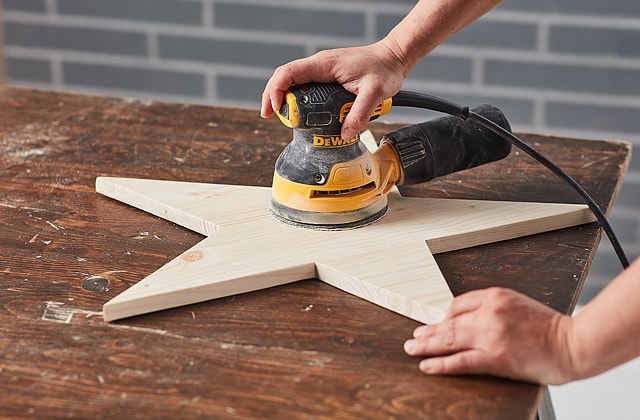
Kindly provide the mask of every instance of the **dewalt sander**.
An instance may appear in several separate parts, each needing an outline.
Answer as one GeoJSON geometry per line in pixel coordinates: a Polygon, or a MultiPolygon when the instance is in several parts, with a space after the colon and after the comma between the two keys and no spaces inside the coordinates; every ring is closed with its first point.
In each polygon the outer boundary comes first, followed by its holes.
{"type": "Polygon", "coordinates": [[[593,213],[609,239],[623,267],[629,267],[629,261],[605,214],[591,196],[571,176],[513,133],[503,113],[492,105],[483,105],[472,109],[432,96],[403,90],[381,103],[371,117],[371,121],[385,114],[394,106],[406,106],[434,110],[450,115],[400,129],[382,136],[377,150],[372,153],[361,143],[358,136],[354,139],[343,139],[340,134],[343,122],[356,97],[337,83],[292,85],[280,109],[276,113],[282,122],[293,130],[293,140],[282,152],[276,162],[269,210],[275,218],[295,226],[325,230],[343,230],[367,225],[381,218],[387,211],[387,194],[394,185],[408,185],[430,181],[434,178],[501,159],[509,155],[512,144],[539,162],[570,186],[583,200],[593,213]]]}
{"type": "Polygon", "coordinates": [[[490,105],[484,105],[470,110],[439,98],[412,92],[402,91],[381,103],[371,117],[371,121],[385,114],[394,106],[420,107],[445,112],[451,115],[408,126],[384,135],[376,152],[370,152],[357,136],[353,139],[341,138],[342,124],[356,97],[338,83],[293,85],[285,95],[284,103],[276,113],[285,125],[293,129],[293,138],[276,160],[270,205],[271,214],[279,220],[296,226],[325,230],[351,229],[372,223],[388,212],[387,194],[394,185],[407,185],[425,182],[444,175],[501,159],[508,155],[511,149],[511,142],[467,117],[473,115],[490,120],[510,133],[511,129],[502,111],[490,105]]]}

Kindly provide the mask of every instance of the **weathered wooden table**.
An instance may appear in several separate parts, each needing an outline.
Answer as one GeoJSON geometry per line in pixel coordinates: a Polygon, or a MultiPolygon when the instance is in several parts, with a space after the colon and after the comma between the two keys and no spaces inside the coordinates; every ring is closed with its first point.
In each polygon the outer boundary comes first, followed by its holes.
{"type": "MultiPolygon", "coordinates": [[[[416,360],[403,353],[402,344],[418,323],[311,279],[284,286],[109,323],[103,322],[100,312],[104,303],[201,240],[202,236],[95,193],[94,180],[100,175],[270,186],[275,158],[290,139],[292,133],[275,120],[260,120],[257,111],[152,102],[32,90],[0,86],[0,417],[70,418],[159,418],[222,417],[257,418],[498,418],[517,419],[534,417],[544,389],[540,386],[487,377],[439,377],[420,374],[416,360]]],[[[600,239],[599,226],[591,224],[436,256],[454,294],[493,285],[513,287],[565,313],[572,311],[600,239]]],[[[404,194],[419,196],[555,202],[579,202],[575,195],[551,173],[515,148],[508,159],[403,190],[404,194]]],[[[628,143],[523,136],[577,179],[605,210],[610,207],[620,185],[630,152],[628,143]]],[[[377,137],[395,127],[380,123],[370,125],[377,137]]]]}

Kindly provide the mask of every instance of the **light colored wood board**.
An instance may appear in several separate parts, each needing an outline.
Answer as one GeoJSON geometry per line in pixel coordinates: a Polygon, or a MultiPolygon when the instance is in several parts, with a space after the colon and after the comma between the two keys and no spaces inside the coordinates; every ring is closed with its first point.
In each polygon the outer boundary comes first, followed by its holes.
{"type": "Polygon", "coordinates": [[[119,182],[113,182],[113,178],[99,177],[96,180],[96,191],[102,194],[170,221],[206,236],[212,235],[221,227],[262,217],[271,197],[270,189],[266,188],[256,190],[250,202],[244,202],[242,206],[237,205],[245,198],[246,186],[182,182],[174,181],[157,181],[151,182],[145,179],[123,179],[119,182]]]}
{"type": "Polygon", "coordinates": [[[274,286],[313,277],[410,318],[427,323],[440,322],[453,297],[432,254],[513,238],[593,221],[593,217],[586,206],[580,205],[413,198],[401,197],[396,191],[389,194],[389,213],[376,223],[357,229],[342,231],[319,231],[297,228],[277,221],[267,211],[271,188],[102,177],[96,180],[96,191],[209,236],[157,271],[104,305],[104,318],[108,321],[274,286]]]}

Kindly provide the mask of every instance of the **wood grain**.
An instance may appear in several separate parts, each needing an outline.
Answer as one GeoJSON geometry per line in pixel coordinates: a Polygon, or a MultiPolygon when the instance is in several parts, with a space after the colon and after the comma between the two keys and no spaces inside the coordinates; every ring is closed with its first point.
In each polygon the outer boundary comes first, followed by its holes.
{"type": "Polygon", "coordinates": [[[591,222],[596,219],[585,205],[505,202],[451,199],[406,198],[394,191],[389,193],[389,213],[374,224],[356,229],[340,231],[322,231],[298,228],[275,220],[267,211],[271,188],[101,177],[96,180],[96,191],[208,236],[210,236],[126,291],[105,304],[102,310],[106,321],[262,289],[314,277],[352,294],[412,319],[427,323],[441,322],[453,296],[432,254],[446,252],[591,222]]]}
{"type": "MultiPolygon", "coordinates": [[[[331,418],[516,419],[534,417],[543,388],[536,385],[484,377],[428,377],[417,372],[417,359],[406,356],[401,345],[419,323],[350,295],[326,283],[312,279],[109,323],[99,315],[104,304],[201,241],[204,236],[95,193],[95,177],[111,176],[270,187],[276,157],[292,135],[279,121],[259,119],[258,111],[157,102],[33,90],[0,85],[0,387],[0,417],[15,418],[235,418],[304,417],[331,418]]],[[[454,295],[488,286],[510,286],[566,314],[573,308],[601,236],[597,224],[591,224],[435,255],[436,260],[454,295]]],[[[580,203],[565,185],[527,156],[514,150],[505,160],[402,190],[405,196],[491,200],[580,203]]],[[[576,178],[606,211],[611,207],[629,160],[630,144],[614,141],[595,141],[522,134],[523,139],[540,150],[576,178]]],[[[399,126],[377,123],[370,126],[376,137],[399,126]]]]}

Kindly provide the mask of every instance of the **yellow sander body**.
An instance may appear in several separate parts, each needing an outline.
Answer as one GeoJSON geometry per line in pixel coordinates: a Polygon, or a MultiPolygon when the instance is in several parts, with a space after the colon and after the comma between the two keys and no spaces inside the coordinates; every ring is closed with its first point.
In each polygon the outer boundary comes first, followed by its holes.
{"type": "MultiPolygon", "coordinates": [[[[284,103],[276,113],[284,125],[293,129],[293,138],[276,160],[269,211],[277,219],[296,226],[322,230],[342,230],[360,227],[375,222],[388,211],[387,194],[394,185],[424,182],[438,176],[464,169],[504,157],[510,150],[511,144],[474,125],[469,125],[455,117],[448,117],[406,127],[384,136],[377,150],[371,153],[357,135],[355,139],[343,139],[340,134],[344,119],[356,97],[337,83],[293,85],[285,96],[284,103]],[[473,146],[468,146],[470,136],[473,146]]],[[[382,102],[373,113],[371,120],[387,113],[396,99],[401,105],[404,97],[399,94],[382,102]]],[[[490,113],[507,127],[508,123],[500,111],[492,106],[490,113]]],[[[414,103],[410,95],[408,103],[414,103]]]]}
{"type": "MultiPolygon", "coordinates": [[[[274,174],[270,210],[277,219],[299,226],[327,230],[355,228],[371,223],[383,216],[387,210],[387,193],[396,182],[401,174],[395,154],[390,147],[379,148],[375,153],[369,152],[357,135],[355,139],[343,139],[340,134],[342,123],[356,97],[337,84],[311,84],[293,87],[285,96],[285,103],[276,114],[284,124],[293,129],[294,138],[279,157],[274,174]]],[[[373,118],[385,114],[392,107],[389,99],[379,106],[373,118]]]]}

